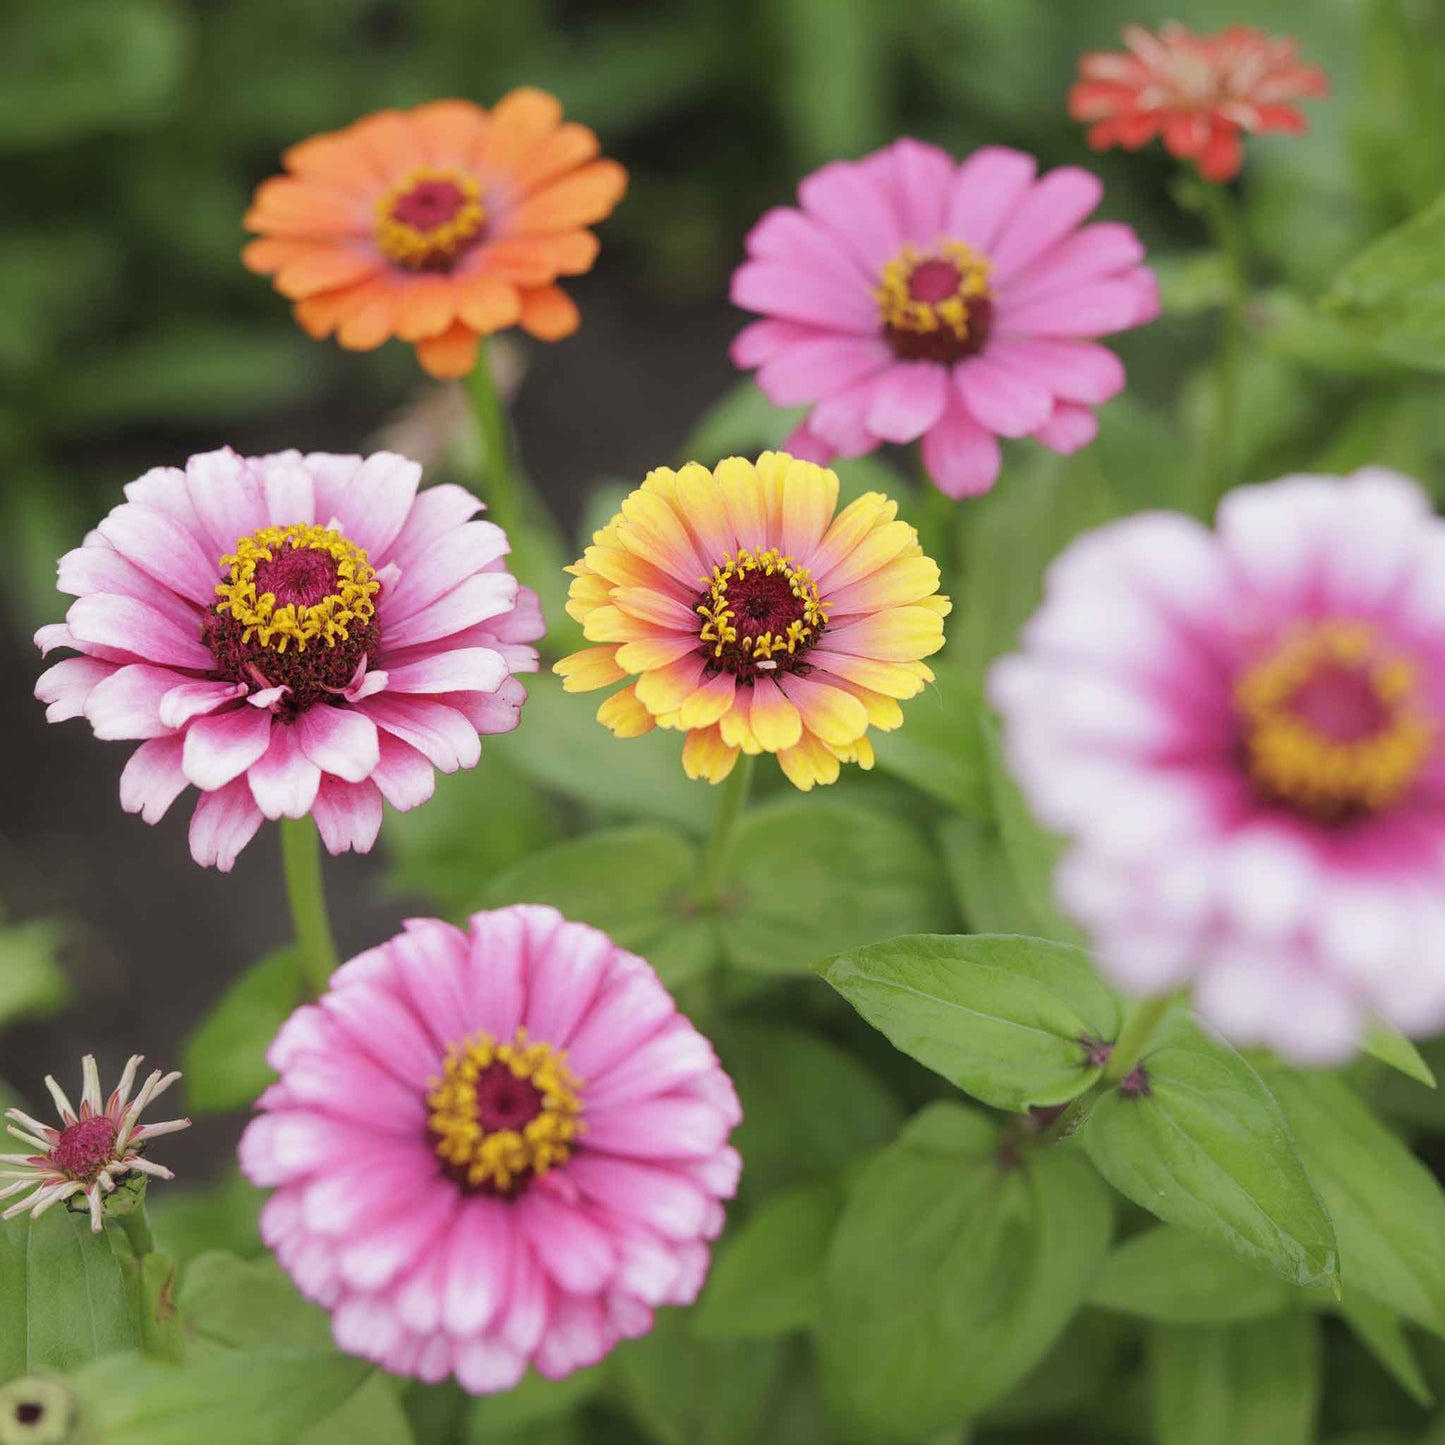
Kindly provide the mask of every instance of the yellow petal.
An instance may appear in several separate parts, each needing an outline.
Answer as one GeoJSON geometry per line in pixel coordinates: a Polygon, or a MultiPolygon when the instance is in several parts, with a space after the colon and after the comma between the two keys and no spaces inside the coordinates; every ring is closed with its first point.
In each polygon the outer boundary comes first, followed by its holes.
{"type": "Polygon", "coordinates": [[[564,692],[586,692],[621,680],[628,675],[616,662],[617,647],[605,645],[583,650],[561,659],[554,664],[553,671],[563,679],[564,692]]]}
{"type": "Polygon", "coordinates": [[[598,721],[608,728],[619,738],[629,738],[643,735],[652,729],[655,725],[652,717],[636,698],[635,687],[628,687],[612,695],[601,704],[596,715],[598,721]]]}
{"type": "Polygon", "coordinates": [[[717,726],[691,732],[687,735],[682,754],[683,767],[688,777],[694,779],[704,779],[714,784],[723,782],[731,772],[737,760],[738,750],[723,743],[717,726]]]}
{"type": "Polygon", "coordinates": [[[768,752],[777,752],[797,746],[802,734],[802,718],[798,709],[772,681],[759,680],[753,687],[748,717],[751,729],[761,747],[768,752]]]}

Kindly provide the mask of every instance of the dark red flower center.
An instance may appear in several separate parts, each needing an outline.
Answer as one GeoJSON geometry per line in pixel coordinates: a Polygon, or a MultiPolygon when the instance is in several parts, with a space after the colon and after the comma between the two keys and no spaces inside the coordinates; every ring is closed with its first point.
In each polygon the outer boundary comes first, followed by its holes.
{"type": "Polygon", "coordinates": [[[694,609],[703,620],[699,635],[710,672],[730,671],[740,684],[752,684],[760,674],[807,671],[805,657],[826,625],[827,605],[822,602],[808,572],[773,549],[756,553],[742,548],[735,557],[728,557],[715,569],[709,587],[699,595],[694,609]]]}
{"type": "Polygon", "coordinates": [[[72,1178],[88,1182],[94,1179],[105,1165],[113,1161],[118,1132],[115,1124],[108,1116],[98,1115],[77,1122],[65,1128],[50,1154],[51,1161],[72,1178]]]}
{"type": "Polygon", "coordinates": [[[377,206],[375,236],[378,247],[392,262],[412,270],[450,270],[463,254],[480,240],[487,220],[479,183],[472,177],[457,171],[420,168],[383,197],[377,206]]]}
{"type": "Polygon", "coordinates": [[[1359,668],[1328,661],[1320,665],[1294,692],[1287,705],[1290,711],[1315,734],[1331,742],[1345,744],[1358,743],[1376,737],[1388,729],[1393,721],[1393,711],[1381,696],[1370,673],[1359,668]]]}
{"type": "Polygon", "coordinates": [[[517,1077],[506,1063],[498,1061],[490,1065],[479,1074],[475,1084],[477,1120],[485,1131],[510,1130],[520,1131],[543,1111],[544,1095],[529,1079],[517,1077]]]}
{"type": "Polygon", "coordinates": [[[467,198],[459,185],[451,179],[421,180],[394,202],[391,209],[392,218],[421,231],[429,231],[453,220],[458,212],[467,202],[467,198]]]}
{"type": "Polygon", "coordinates": [[[876,295],[883,334],[899,359],[924,359],[951,364],[981,351],[990,337],[995,305],[988,281],[989,263],[963,242],[943,242],[927,255],[908,245],[884,267],[876,295]]]}

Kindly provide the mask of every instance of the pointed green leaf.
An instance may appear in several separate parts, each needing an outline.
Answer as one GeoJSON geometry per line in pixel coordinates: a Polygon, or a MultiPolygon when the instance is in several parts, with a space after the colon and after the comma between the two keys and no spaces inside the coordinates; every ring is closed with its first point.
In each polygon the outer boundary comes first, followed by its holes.
{"type": "Polygon", "coordinates": [[[1360,1342],[1412,1399],[1423,1408],[1432,1408],[1436,1400],[1403,1324],[1393,1312],[1361,1295],[1355,1294],[1333,1306],[1335,1311],[1344,1319],[1360,1342]]]}
{"type": "Polygon", "coordinates": [[[1243,1258],[1264,1264],[1297,1285],[1328,1285],[1338,1280],[1339,1260],[1330,1218],[1306,1170],[1279,1106],[1252,1067],[1222,1040],[1207,1036],[1184,1015],[1167,1018],[1143,1062],[1146,1085],[1142,1092],[1111,1091],[1100,1100],[1081,1131],[1093,1163],[1118,1190],[1162,1219],[1219,1241],[1243,1258]]]}
{"type": "Polygon", "coordinates": [[[948,936],[910,935],[842,953],[815,966],[818,973],[899,1049],[990,1106],[1015,1111],[1067,1102],[1098,1079],[1103,1065],[1089,1063],[1089,1044],[1116,1040],[1120,1024],[1119,1006],[1082,950],[1041,939],[991,935],[948,936]]]}
{"type": "Polygon", "coordinates": [[[1361,1045],[1363,1051],[1406,1076],[1432,1089],[1436,1088],[1436,1077],[1431,1067],[1412,1042],[1397,1030],[1379,1021],[1374,1021],[1367,1031],[1361,1045]]]}

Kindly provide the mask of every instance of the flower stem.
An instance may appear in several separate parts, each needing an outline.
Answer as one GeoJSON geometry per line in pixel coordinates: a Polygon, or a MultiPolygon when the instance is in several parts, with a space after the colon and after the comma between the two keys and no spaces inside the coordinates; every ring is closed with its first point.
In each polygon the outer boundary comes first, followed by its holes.
{"type": "Polygon", "coordinates": [[[140,1199],[130,1210],[112,1216],[121,1227],[129,1242],[134,1255],[138,1260],[155,1252],[155,1242],[146,1211],[144,1200],[140,1199]]]}
{"type": "Polygon", "coordinates": [[[491,518],[515,541],[524,519],[522,497],[512,468],[508,435],[508,421],[496,386],[488,344],[484,338],[481,344],[477,363],[468,380],[468,386],[481,440],[484,472],[484,491],[491,518]]]}
{"type": "Polygon", "coordinates": [[[715,906],[720,899],[737,827],[748,795],[756,758],[745,753],[740,755],[731,774],[720,786],[713,826],[703,859],[698,902],[707,907],[715,906]]]}
{"type": "Polygon", "coordinates": [[[1210,515],[1225,493],[1237,482],[1235,445],[1238,420],[1239,371],[1244,341],[1244,310],[1250,294],[1244,235],[1236,205],[1228,190],[1222,185],[1201,183],[1192,188],[1192,197],[1226,266],[1228,294],[1221,318],[1218,352],[1215,367],[1215,399],[1208,440],[1207,498],[1210,515]]]}
{"type": "Polygon", "coordinates": [[[338,961],[325,900],[321,870],[320,837],[314,822],[309,816],[298,819],[282,818],[281,823],[281,841],[286,889],[304,972],[315,994],[324,993],[338,961]]]}
{"type": "Polygon", "coordinates": [[[1173,1003],[1173,996],[1167,994],[1155,998],[1143,1000],[1129,1017],[1121,1031],[1104,1071],[1101,1082],[1107,1087],[1117,1084],[1127,1077],[1138,1065],[1165,1015],[1173,1003]]]}

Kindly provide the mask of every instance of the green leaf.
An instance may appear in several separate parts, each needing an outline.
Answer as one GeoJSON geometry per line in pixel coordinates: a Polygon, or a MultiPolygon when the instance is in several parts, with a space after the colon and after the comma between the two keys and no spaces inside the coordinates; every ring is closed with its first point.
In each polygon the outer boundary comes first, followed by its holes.
{"type": "Polygon", "coordinates": [[[1080,1311],[1043,1359],[998,1402],[989,1407],[985,1417],[989,1424],[1014,1426],[1058,1419],[1073,1424],[1082,1416],[1094,1418],[1104,1397],[1112,1399],[1120,1367],[1126,1364],[1136,1345],[1136,1326],[1121,1316],[1086,1307],[1080,1311]]]}
{"type": "Polygon", "coordinates": [[[844,953],[815,965],[818,972],[897,1048],[992,1107],[1021,1112],[1033,1106],[1065,1103],[1092,1085],[1102,1074],[1102,1064],[1089,1064],[1088,1043],[1115,1041],[1120,1027],[1119,1004],[1100,981],[1086,953],[1070,946],[1027,937],[975,936],[905,936],[844,953]]]}
{"type": "Polygon", "coordinates": [[[146,1208],[159,1246],[175,1259],[191,1260],[208,1251],[222,1249],[247,1257],[258,1255],[264,1248],[259,1235],[259,1215],[267,1193],[253,1186],[234,1168],[222,1183],[201,1188],[175,1186],[149,1195],[146,1208]]]}
{"type": "Polygon", "coordinates": [[[1088,1282],[1110,1243],[1111,1198],[1085,1160],[1069,1149],[1032,1154],[1022,1165],[1000,1167],[994,1127],[980,1115],[956,1105],[935,1104],[849,1181],[847,1204],[830,1248],[820,1338],[824,1393],[835,1421],[857,1442],[912,1442],[959,1424],[1001,1397],[1043,1357],[1081,1304],[1088,1282]]]}
{"type": "Polygon", "coordinates": [[[1230,1252],[1187,1230],[1160,1226],[1135,1236],[1111,1252],[1094,1282],[1088,1299],[1095,1306],[1169,1324],[1219,1325],[1281,1313],[1300,1303],[1299,1292],[1275,1275],[1245,1262],[1230,1252]]]}
{"type": "Polygon", "coordinates": [[[1265,1079],[1284,1112],[1302,1158],[1329,1211],[1337,1239],[1344,1298],[1362,1295],[1445,1337],[1445,1195],[1439,1182],[1396,1136],[1389,1132],[1338,1078],[1276,1067],[1267,1069],[1265,1079]]]}
{"type": "Polygon", "coordinates": [[[1435,1074],[1413,1043],[1397,1030],[1381,1021],[1375,1021],[1370,1025],[1361,1044],[1362,1051],[1431,1089],[1437,1088],[1435,1074]]]}
{"type": "Polygon", "coordinates": [[[165,1254],[151,1253],[140,1258],[126,1261],[125,1267],[135,1292],[139,1342],[142,1353],[151,1358],[178,1363],[184,1355],[184,1327],[175,1299],[176,1270],[173,1261],[165,1254]]]}
{"type": "Polygon", "coordinates": [[[1321,1386],[1320,1354],[1316,1320],[1305,1314],[1219,1327],[1159,1326],[1151,1333],[1149,1354],[1155,1404],[1155,1421],[1159,1445],[1312,1445],[1321,1386]]]}
{"type": "Polygon", "coordinates": [[[1279,1105],[1249,1064],[1223,1041],[1209,1037],[1178,1013],[1166,1020],[1144,1060],[1147,1089],[1136,1095],[1115,1089],[1100,1100],[1082,1129],[1083,1140],[1094,1163],[1115,1188],[1162,1219],[1220,1241],[1243,1258],[1268,1266],[1295,1284],[1334,1284],[1340,1263],[1330,1219],[1306,1170],[1279,1105]]]}
{"type": "Polygon", "coordinates": [[[415,1445],[415,1438],[398,1396],[398,1383],[378,1372],[352,1394],[340,1408],[298,1436],[297,1445],[415,1445]]]}
{"type": "Polygon", "coordinates": [[[711,1270],[708,1284],[692,1320],[695,1333],[708,1338],[769,1338],[810,1327],[818,1316],[828,1244],[842,1206],[841,1188],[834,1180],[826,1180],[774,1194],[724,1243],[711,1270]]]}
{"type": "Polygon", "coordinates": [[[264,1057],[282,1023],[306,998],[306,983],[299,952],[289,947],[269,953],[239,976],[185,1042],[182,1059],[188,1107],[197,1115],[248,1107],[277,1078],[264,1057]]]}
{"type": "Polygon", "coordinates": [[[289,1355],[327,1355],[333,1351],[329,1319],[325,1311],[305,1300],[271,1256],[250,1262],[219,1250],[197,1258],[186,1272],[178,1298],[188,1333],[216,1345],[258,1353],[279,1353],[289,1355]]]}
{"type": "Polygon", "coordinates": [[[768,804],[747,812],[738,828],[729,866],[722,933],[728,959],[738,967],[775,974],[806,972],[815,958],[909,930],[946,932],[955,921],[946,901],[948,891],[932,849],[908,823],[874,810],[831,799],[795,798],[768,804]]]}
{"type": "Polygon", "coordinates": [[[977,933],[1028,934],[1038,927],[1036,916],[1020,892],[996,825],[961,816],[945,819],[937,829],[939,847],[959,909],[968,929],[977,933]]]}
{"type": "Polygon", "coordinates": [[[92,1235],[87,1215],[69,1212],[59,1205],[37,1220],[21,1219],[0,1225],[0,1379],[37,1372],[70,1370],[106,1354],[134,1348],[137,1342],[136,1318],[120,1261],[113,1252],[108,1235],[92,1235]]]}
{"type": "Polygon", "coordinates": [[[658,1313],[655,1327],[649,1336],[623,1344],[612,1357],[608,1371],[630,1412],[659,1445],[751,1445],[766,1438],[765,1416],[770,1390],[786,1361],[782,1341],[703,1341],[691,1335],[685,1315],[671,1310],[658,1313]]]}
{"type": "Polygon", "coordinates": [[[530,1371],[513,1390],[473,1401],[468,1412],[467,1439],[479,1445],[487,1445],[506,1432],[528,1430],[553,1423],[570,1414],[598,1392],[604,1381],[604,1368],[598,1366],[577,1371],[559,1380],[551,1380],[530,1371]]]}
{"type": "Polygon", "coordinates": [[[1421,1368],[1413,1346],[1399,1318],[1390,1310],[1357,1294],[1334,1305],[1334,1309],[1346,1322],[1361,1343],[1414,1402],[1425,1408],[1432,1408],[1435,1402],[1433,1391],[1421,1368]]]}
{"type": "Polygon", "coordinates": [[[987,754],[976,720],[981,699],[977,682],[956,667],[939,666],[936,683],[907,705],[904,726],[889,733],[880,733],[873,739],[878,769],[896,775],[948,809],[980,819],[989,817],[992,805],[987,754]]]}
{"type": "Polygon", "coordinates": [[[374,1368],[364,1361],[336,1354],[293,1358],[277,1352],[263,1357],[227,1350],[204,1356],[177,1367],[129,1355],[113,1355],[90,1366],[74,1377],[75,1386],[88,1403],[87,1417],[104,1445],[268,1445],[297,1445],[308,1428],[336,1412],[362,1385],[374,1368]]]}
{"type": "Polygon", "coordinates": [[[1441,197],[1415,217],[1385,234],[1345,267],[1324,301],[1330,313],[1388,356],[1434,372],[1445,370],[1445,197],[1441,197]]]}
{"type": "Polygon", "coordinates": [[[688,839],[670,827],[641,825],[595,833],[555,845],[517,863],[488,882],[481,901],[492,908],[520,902],[550,904],[574,921],[588,923],[608,933],[616,943],[647,958],[671,989],[710,969],[721,951],[713,918],[694,914],[690,894],[698,869],[697,850],[688,839]]]}
{"type": "Polygon", "coordinates": [[[0,1027],[24,1018],[48,1016],[62,1009],[70,995],[68,980],[56,962],[55,953],[63,934],[63,925],[50,920],[37,920],[23,924],[0,927],[0,1027]]]}
{"type": "Polygon", "coordinates": [[[784,1024],[731,1023],[718,1030],[715,1039],[721,1057],[739,1092],[744,1117],[731,1139],[744,1161],[741,1189],[746,1200],[767,1197],[788,1185],[832,1174],[855,1157],[892,1139],[903,1118],[897,1100],[857,1058],[827,1040],[784,1024]]]}

